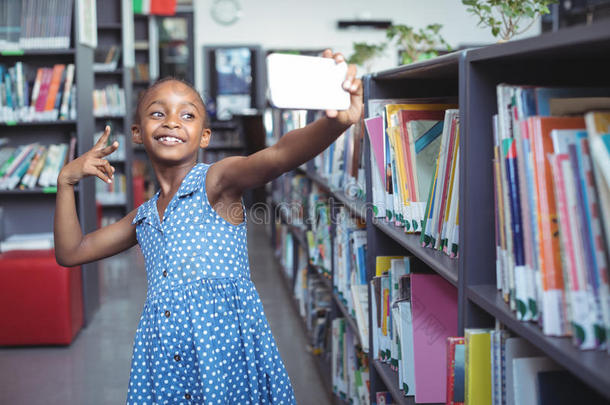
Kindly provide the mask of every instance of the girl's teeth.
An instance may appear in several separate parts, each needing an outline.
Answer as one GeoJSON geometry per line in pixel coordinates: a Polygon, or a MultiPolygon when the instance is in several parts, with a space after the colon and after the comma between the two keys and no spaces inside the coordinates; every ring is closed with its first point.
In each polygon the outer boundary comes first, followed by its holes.
{"type": "Polygon", "coordinates": [[[177,138],[171,137],[162,137],[161,136],[160,141],[165,142],[179,143],[183,143],[183,141],[177,138]]]}

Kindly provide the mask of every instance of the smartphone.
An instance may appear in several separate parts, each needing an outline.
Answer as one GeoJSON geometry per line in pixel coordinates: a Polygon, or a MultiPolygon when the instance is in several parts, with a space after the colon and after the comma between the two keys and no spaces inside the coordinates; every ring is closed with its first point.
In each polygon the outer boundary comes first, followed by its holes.
{"type": "Polygon", "coordinates": [[[342,85],[346,78],[347,64],[343,62],[338,64],[330,58],[273,53],[267,56],[268,90],[268,96],[271,103],[274,107],[286,109],[331,110],[347,110],[350,105],[350,94],[343,89],[342,85]]]}

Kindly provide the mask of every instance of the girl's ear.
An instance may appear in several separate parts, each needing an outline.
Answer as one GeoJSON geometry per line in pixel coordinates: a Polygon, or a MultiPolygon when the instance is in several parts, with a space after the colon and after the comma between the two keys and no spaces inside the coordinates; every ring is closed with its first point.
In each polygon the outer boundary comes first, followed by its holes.
{"type": "Polygon", "coordinates": [[[131,127],[132,135],[132,142],[135,144],[143,144],[142,138],[139,125],[135,124],[134,123],[131,127]]]}
{"type": "Polygon", "coordinates": [[[211,131],[209,128],[205,128],[202,133],[202,134],[200,142],[200,148],[206,148],[209,144],[211,136],[211,131]]]}

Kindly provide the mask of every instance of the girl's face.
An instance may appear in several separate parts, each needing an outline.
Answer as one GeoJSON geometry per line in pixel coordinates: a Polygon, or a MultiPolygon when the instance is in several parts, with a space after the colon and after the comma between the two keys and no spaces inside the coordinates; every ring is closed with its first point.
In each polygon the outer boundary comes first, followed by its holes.
{"type": "Polygon", "coordinates": [[[140,123],[132,126],[133,142],[143,144],[152,160],[168,163],[187,163],[196,162],[199,148],[204,148],[208,145],[211,131],[204,127],[205,117],[205,109],[195,91],[188,86],[178,81],[169,80],[150,89],[141,103],[139,113],[140,123]]]}

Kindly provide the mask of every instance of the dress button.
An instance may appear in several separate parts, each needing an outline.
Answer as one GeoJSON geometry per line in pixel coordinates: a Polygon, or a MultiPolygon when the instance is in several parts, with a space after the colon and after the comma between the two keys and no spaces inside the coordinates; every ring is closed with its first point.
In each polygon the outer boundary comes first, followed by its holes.
{"type": "Polygon", "coordinates": [[[165,313],[164,313],[167,318],[171,317],[170,316],[170,311],[168,310],[166,310],[165,313]]]}
{"type": "Polygon", "coordinates": [[[185,399],[189,400],[191,399],[191,395],[188,393],[186,393],[184,397],[185,397],[185,399]]]}
{"type": "Polygon", "coordinates": [[[175,361],[178,362],[182,359],[181,358],[180,355],[175,355],[174,358],[175,361]]]}
{"type": "Polygon", "coordinates": [[[167,273],[168,274],[166,270],[164,270],[162,274],[164,276],[162,277],[167,277],[167,273]]]}

